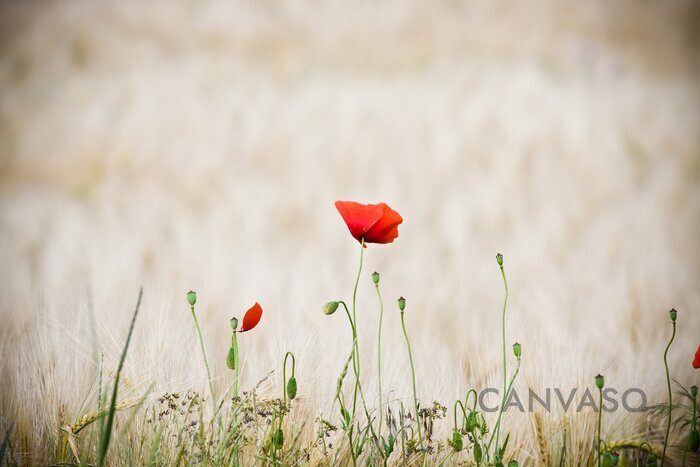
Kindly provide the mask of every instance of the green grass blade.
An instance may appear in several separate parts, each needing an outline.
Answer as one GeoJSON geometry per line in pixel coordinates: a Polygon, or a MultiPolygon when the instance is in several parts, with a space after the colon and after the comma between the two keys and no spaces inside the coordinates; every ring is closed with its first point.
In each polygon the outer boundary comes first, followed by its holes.
{"type": "Polygon", "coordinates": [[[98,462],[98,466],[103,466],[109,445],[116,409],[118,388],[120,376],[124,363],[132,335],[134,329],[135,321],[140,307],[143,291],[142,287],[139,292],[138,299],[132,319],[124,348],[121,355],[120,360],[115,378],[111,401],[104,430],[101,434],[98,462]]]}

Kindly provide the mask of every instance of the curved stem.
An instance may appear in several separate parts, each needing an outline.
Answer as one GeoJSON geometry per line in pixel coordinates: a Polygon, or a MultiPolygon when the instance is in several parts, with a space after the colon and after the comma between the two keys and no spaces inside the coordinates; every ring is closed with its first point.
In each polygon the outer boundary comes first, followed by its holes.
{"type": "Polygon", "coordinates": [[[208,363],[204,344],[200,326],[196,315],[194,306],[191,306],[191,310],[192,314],[196,327],[200,343],[202,353],[208,377],[208,382],[213,404],[214,410],[216,410],[216,402],[213,387],[210,369],[208,363]]]}
{"type": "Polygon", "coordinates": [[[423,441],[420,420],[418,408],[417,396],[416,383],[415,372],[410,342],[407,333],[405,324],[404,313],[405,312],[401,311],[401,320],[403,331],[407,346],[409,356],[409,360],[411,368],[412,379],[413,393],[414,405],[418,435],[420,443],[421,448],[423,448],[423,441]]]}
{"type": "Polygon", "coordinates": [[[287,359],[290,355],[292,359],[292,378],[294,377],[295,367],[295,358],[292,351],[286,352],[283,364],[283,400],[286,405],[287,392],[286,391],[287,380],[286,377],[287,359]]]}
{"type": "Polygon", "coordinates": [[[464,420],[465,418],[466,420],[467,416],[464,404],[462,404],[461,400],[457,400],[455,403],[454,408],[454,428],[456,432],[458,430],[457,423],[457,405],[459,405],[463,414],[464,420]]]}
{"type": "MultiPolygon", "coordinates": [[[[499,265],[504,285],[505,293],[502,311],[502,343],[503,365],[503,396],[498,418],[499,422],[506,402],[507,382],[507,370],[506,347],[505,319],[508,299],[508,285],[503,265],[499,265]]],[[[500,435],[500,423],[496,429],[496,446],[498,446],[500,435]]]]}
{"type": "Polygon", "coordinates": [[[380,310],[378,334],[377,352],[378,384],[379,410],[379,421],[378,436],[381,436],[383,414],[383,410],[381,372],[381,336],[383,316],[383,302],[379,288],[379,284],[375,284],[375,289],[379,300],[380,306],[380,310]]]}
{"type": "Polygon", "coordinates": [[[469,399],[469,395],[473,393],[474,397],[474,403],[472,407],[472,411],[475,411],[478,400],[478,395],[475,389],[470,389],[467,394],[465,400],[465,402],[464,407],[468,406],[469,399]]]}
{"type": "Polygon", "coordinates": [[[668,352],[675,337],[676,331],[676,325],[675,321],[672,322],[673,328],[672,336],[665,350],[664,355],[664,363],[666,374],[667,384],[669,399],[669,410],[667,427],[665,436],[662,456],[661,467],[665,466],[665,456],[671,427],[672,417],[672,391],[671,387],[670,376],[667,359],[668,352]]]}

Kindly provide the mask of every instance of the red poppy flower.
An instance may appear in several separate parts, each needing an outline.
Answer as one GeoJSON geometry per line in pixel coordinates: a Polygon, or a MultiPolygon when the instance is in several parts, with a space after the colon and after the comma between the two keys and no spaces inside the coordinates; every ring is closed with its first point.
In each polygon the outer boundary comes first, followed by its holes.
{"type": "Polygon", "coordinates": [[[349,229],[351,234],[356,240],[361,241],[364,239],[364,243],[377,243],[382,244],[391,243],[398,235],[398,226],[402,223],[403,219],[399,214],[384,203],[366,205],[350,201],[336,201],[335,205],[349,229]]]}
{"type": "Polygon", "coordinates": [[[243,318],[242,325],[239,332],[244,332],[253,329],[259,322],[261,318],[263,310],[257,301],[245,314],[243,318]]]}
{"type": "Polygon", "coordinates": [[[700,369],[700,346],[699,346],[697,351],[696,352],[695,357],[692,363],[693,367],[696,369],[700,369]]]}

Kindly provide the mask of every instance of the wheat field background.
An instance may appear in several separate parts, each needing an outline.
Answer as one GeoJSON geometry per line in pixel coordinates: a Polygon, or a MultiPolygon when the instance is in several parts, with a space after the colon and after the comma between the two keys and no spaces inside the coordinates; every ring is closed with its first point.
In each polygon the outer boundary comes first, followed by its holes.
{"type": "MultiPolygon", "coordinates": [[[[504,291],[494,254],[503,253],[511,291],[507,340],[523,344],[523,365],[516,389],[592,388],[596,372],[615,388],[642,387],[652,404],[666,400],[662,352],[669,337],[668,308],[679,309],[679,335],[669,356],[672,375],[686,386],[699,383],[690,366],[700,329],[700,8],[696,2],[354,2],[30,2],[0,2],[0,347],[0,429],[13,425],[17,452],[24,464],[49,462],[50,446],[60,424],[79,418],[94,393],[101,349],[107,374],[115,370],[140,284],[145,298],[125,367],[122,398],[192,389],[206,393],[206,376],[185,294],[194,289],[217,392],[232,380],[224,361],[230,338],[229,320],[259,300],[265,311],[259,327],[240,337],[243,390],[276,369],[261,391],[269,395],[280,391],[283,352],[296,352],[300,405],[296,418],[309,418],[304,437],[314,438],[314,416],[336,417],[331,406],[337,378],[350,348],[350,335],[342,316],[324,317],[320,307],[331,299],[350,300],[359,251],[332,203],[338,199],[388,203],[405,217],[395,244],[368,247],[359,295],[359,330],[364,382],[369,399],[376,398],[375,346],[378,309],[369,274],[379,270],[387,308],[384,321],[384,389],[393,399],[411,398],[409,368],[394,299],[405,295],[421,401],[450,404],[469,389],[500,385],[500,310],[504,291]]],[[[556,410],[544,415],[544,435],[555,459],[563,423],[569,426],[571,463],[583,462],[591,447],[595,413],[556,410]]],[[[658,428],[646,414],[606,413],[603,430],[606,439],[658,437],[658,428]]],[[[505,426],[515,435],[520,463],[542,465],[533,414],[508,413],[505,426]]],[[[452,423],[446,418],[437,430],[447,438],[452,423]]]]}

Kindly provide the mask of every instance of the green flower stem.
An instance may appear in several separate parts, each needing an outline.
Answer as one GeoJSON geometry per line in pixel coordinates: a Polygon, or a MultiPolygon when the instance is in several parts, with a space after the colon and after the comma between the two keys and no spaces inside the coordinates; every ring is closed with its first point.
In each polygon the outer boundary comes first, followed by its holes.
{"type": "Polygon", "coordinates": [[[599,387],[599,403],[598,408],[597,431],[597,437],[596,435],[597,443],[596,447],[597,451],[597,461],[598,467],[602,466],[601,465],[601,427],[603,407],[602,408],[603,394],[603,389],[599,387]]]}
{"type": "Polygon", "coordinates": [[[383,316],[383,302],[378,284],[376,284],[375,288],[380,305],[380,311],[378,332],[377,355],[378,381],[379,413],[379,419],[378,436],[381,436],[383,414],[383,410],[381,372],[381,336],[383,316]]]}
{"type": "Polygon", "coordinates": [[[675,337],[676,331],[676,322],[672,321],[673,330],[671,338],[665,350],[664,355],[664,362],[666,374],[668,392],[669,400],[669,410],[668,417],[667,428],[665,436],[661,463],[661,467],[665,466],[666,452],[671,427],[672,417],[672,391],[671,387],[670,376],[667,359],[668,352],[672,344],[675,337]]]}
{"type": "Polygon", "coordinates": [[[464,425],[464,420],[466,420],[467,416],[465,407],[461,400],[457,400],[455,403],[454,408],[454,430],[456,431],[458,430],[457,419],[457,409],[458,405],[460,406],[463,416],[463,423],[464,425]]]}
{"type": "MultiPolygon", "coordinates": [[[[494,448],[497,451],[499,446],[498,444],[499,440],[497,434],[499,429],[501,425],[501,420],[503,412],[503,407],[499,412],[496,423],[495,428],[487,445],[486,454],[488,457],[490,448],[495,436],[496,438],[496,444],[494,448]]],[[[518,374],[520,369],[521,359],[517,357],[517,362],[516,369],[509,382],[505,393],[506,395],[503,405],[505,405],[505,401],[512,388],[512,386],[518,374]]],[[[475,407],[476,405],[476,399],[475,401],[475,407]]]]}
{"type": "Polygon", "coordinates": [[[292,352],[288,351],[285,355],[283,366],[283,399],[286,405],[287,393],[286,389],[287,381],[286,377],[287,359],[291,355],[292,363],[292,377],[294,377],[295,369],[295,358],[292,352]]]}
{"type": "Polygon", "coordinates": [[[363,266],[364,248],[365,250],[364,238],[362,238],[360,242],[361,246],[360,250],[361,254],[360,255],[359,266],[353,291],[352,306],[352,318],[353,340],[353,345],[355,349],[355,354],[354,359],[357,367],[356,374],[355,385],[353,393],[353,398],[352,413],[353,419],[355,418],[357,397],[360,383],[360,365],[359,348],[357,342],[356,313],[357,297],[357,292],[360,278],[363,266]]]}
{"type": "Polygon", "coordinates": [[[416,385],[415,370],[412,355],[411,347],[409,339],[407,333],[405,324],[404,313],[405,312],[401,311],[401,322],[405,339],[406,341],[409,356],[409,360],[411,368],[412,380],[413,393],[414,405],[417,427],[420,444],[421,448],[423,448],[423,440],[418,410],[418,406],[416,385]]]}
{"type": "Polygon", "coordinates": [[[239,363],[238,365],[239,360],[237,338],[237,333],[234,328],[232,335],[231,347],[234,351],[234,374],[233,391],[233,395],[234,399],[238,397],[239,375],[239,363]]]}
{"type": "Polygon", "coordinates": [[[213,387],[210,369],[207,358],[201,330],[195,311],[194,305],[192,305],[191,310],[194,321],[198,335],[205,365],[207,371],[209,387],[211,394],[214,410],[216,410],[216,402],[213,387]]]}
{"type": "MultiPolygon", "coordinates": [[[[504,269],[502,263],[499,265],[505,289],[505,293],[502,311],[502,342],[503,364],[503,396],[501,405],[499,411],[498,419],[500,420],[506,401],[507,391],[507,369],[506,346],[506,342],[505,321],[508,297],[508,285],[504,269]]],[[[500,424],[497,424],[496,430],[496,447],[499,443],[500,433],[501,428],[500,424]]]]}

